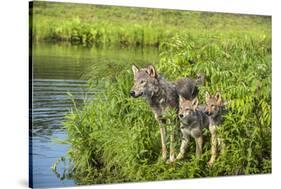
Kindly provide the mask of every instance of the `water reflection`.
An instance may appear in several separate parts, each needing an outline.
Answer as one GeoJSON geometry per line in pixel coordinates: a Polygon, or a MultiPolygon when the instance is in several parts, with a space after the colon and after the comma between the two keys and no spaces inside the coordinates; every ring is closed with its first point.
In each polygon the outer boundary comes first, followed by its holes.
{"type": "Polygon", "coordinates": [[[67,151],[68,145],[62,144],[56,144],[52,142],[52,138],[56,137],[60,139],[65,139],[66,135],[62,123],[65,118],[63,117],[70,111],[72,103],[71,97],[67,93],[71,93],[77,103],[82,102],[86,94],[90,96],[94,95],[96,91],[88,89],[87,81],[79,80],[63,80],[41,79],[34,79],[32,83],[33,94],[32,97],[32,139],[33,183],[35,187],[56,186],[70,186],[76,184],[71,180],[63,180],[57,176],[62,175],[65,170],[63,166],[59,165],[57,169],[57,175],[53,174],[51,171],[51,167],[59,157],[64,155],[67,151]]]}

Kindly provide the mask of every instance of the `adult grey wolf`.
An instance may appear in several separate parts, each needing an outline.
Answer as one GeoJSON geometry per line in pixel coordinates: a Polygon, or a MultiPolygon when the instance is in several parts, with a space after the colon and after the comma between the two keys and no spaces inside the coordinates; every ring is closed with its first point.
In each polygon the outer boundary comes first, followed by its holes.
{"type": "MultiPolygon", "coordinates": [[[[160,131],[162,148],[162,160],[165,161],[167,157],[166,152],[167,154],[166,142],[165,144],[166,138],[165,119],[164,114],[168,107],[175,108],[177,111],[179,102],[178,99],[180,95],[187,99],[192,99],[196,97],[198,93],[198,87],[195,85],[198,83],[202,83],[203,77],[200,77],[196,80],[192,80],[187,78],[183,78],[173,82],[166,81],[162,76],[157,73],[154,67],[150,65],[144,68],[139,68],[132,64],[132,69],[134,76],[134,84],[130,92],[131,96],[136,98],[139,97],[144,97],[152,109],[155,117],[158,122],[160,127],[160,131]]],[[[174,155],[174,128],[170,137],[170,155],[169,159],[171,162],[175,160],[174,155]]]]}

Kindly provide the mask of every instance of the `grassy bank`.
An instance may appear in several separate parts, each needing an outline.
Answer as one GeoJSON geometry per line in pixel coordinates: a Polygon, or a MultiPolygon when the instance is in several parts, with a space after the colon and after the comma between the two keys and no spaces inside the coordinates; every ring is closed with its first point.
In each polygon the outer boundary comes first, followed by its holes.
{"type": "MultiPolygon", "coordinates": [[[[210,157],[209,131],[204,132],[205,141],[202,158],[198,159],[195,156],[195,147],[194,142],[190,145],[186,159],[170,165],[160,162],[160,137],[158,126],[148,105],[141,99],[132,99],[128,94],[133,82],[131,70],[125,70],[116,77],[116,82],[110,82],[106,84],[104,93],[97,95],[94,101],[87,102],[81,111],[74,107],[65,124],[69,138],[68,141],[72,146],[67,155],[73,160],[71,170],[79,184],[104,183],[191,178],[198,177],[271,173],[271,37],[267,35],[243,35],[235,34],[228,36],[207,33],[209,34],[184,35],[176,36],[161,45],[161,62],[155,66],[169,79],[176,79],[183,76],[189,76],[200,72],[206,74],[206,84],[200,88],[199,100],[202,104],[205,91],[213,92],[220,90],[224,99],[228,101],[227,112],[224,116],[224,121],[219,130],[219,135],[224,138],[226,146],[224,153],[220,153],[213,167],[208,167],[207,162],[210,157]],[[188,63],[191,58],[195,64],[188,63]]],[[[176,148],[178,153],[180,140],[177,140],[176,148]]],[[[177,138],[181,138],[179,132],[177,138]]]]}
{"type": "Polygon", "coordinates": [[[66,41],[76,44],[81,44],[89,46],[112,46],[112,45],[125,47],[130,46],[152,46],[159,47],[160,43],[169,39],[179,33],[218,32],[232,32],[233,30],[243,32],[249,32],[258,30],[261,32],[267,32],[270,25],[270,19],[264,17],[240,15],[222,14],[217,14],[205,12],[198,12],[152,9],[144,8],[140,9],[131,7],[123,8],[125,7],[80,4],[62,3],[34,2],[33,7],[30,12],[31,14],[31,22],[30,29],[32,32],[30,37],[35,41],[53,41],[51,42],[66,41]]]}

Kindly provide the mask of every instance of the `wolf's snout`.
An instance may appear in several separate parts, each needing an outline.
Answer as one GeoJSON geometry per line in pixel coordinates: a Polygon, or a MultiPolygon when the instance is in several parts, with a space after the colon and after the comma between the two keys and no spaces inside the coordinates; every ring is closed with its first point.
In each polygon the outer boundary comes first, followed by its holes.
{"type": "Polygon", "coordinates": [[[207,110],[205,110],[204,113],[209,116],[211,115],[211,112],[207,110]]]}
{"type": "Polygon", "coordinates": [[[133,97],[135,97],[135,91],[130,91],[130,95],[133,97]]]}
{"type": "Polygon", "coordinates": [[[130,91],[130,95],[135,98],[142,96],[143,96],[143,92],[139,93],[137,93],[134,91],[130,91]]]}

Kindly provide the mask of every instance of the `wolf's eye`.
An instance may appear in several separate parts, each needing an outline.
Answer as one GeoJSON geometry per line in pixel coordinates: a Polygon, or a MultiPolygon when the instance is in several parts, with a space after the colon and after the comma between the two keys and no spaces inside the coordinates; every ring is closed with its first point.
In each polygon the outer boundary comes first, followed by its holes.
{"type": "Polygon", "coordinates": [[[215,108],[215,105],[211,105],[212,108],[215,108]]]}
{"type": "Polygon", "coordinates": [[[146,82],[143,80],[139,82],[141,83],[139,84],[144,84],[146,82]]]}

